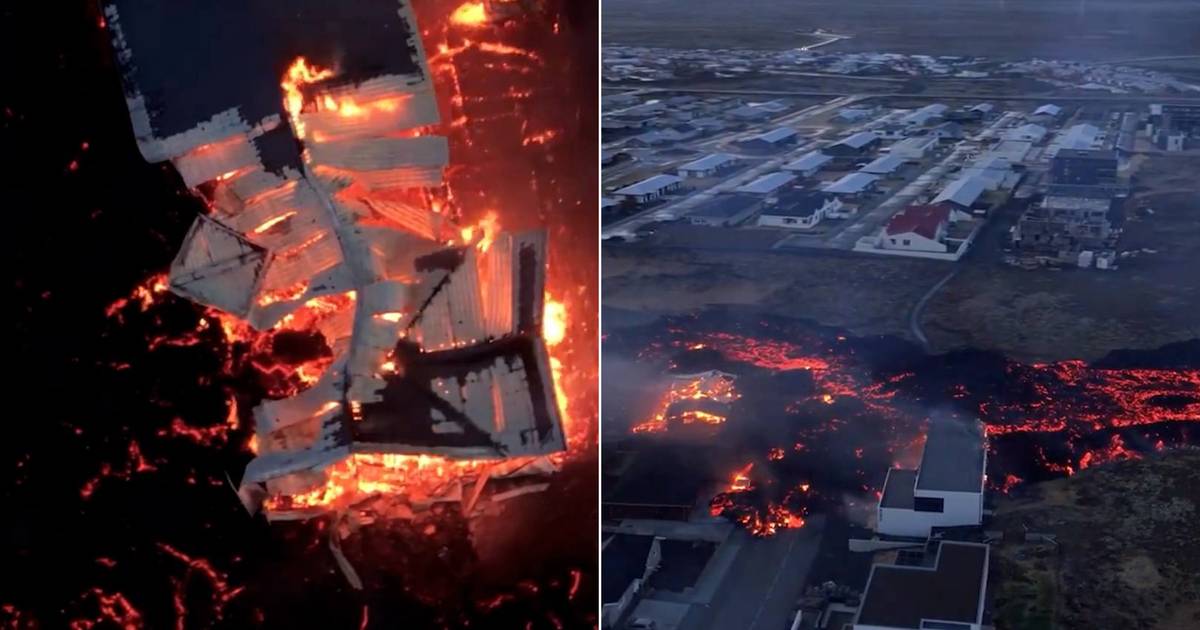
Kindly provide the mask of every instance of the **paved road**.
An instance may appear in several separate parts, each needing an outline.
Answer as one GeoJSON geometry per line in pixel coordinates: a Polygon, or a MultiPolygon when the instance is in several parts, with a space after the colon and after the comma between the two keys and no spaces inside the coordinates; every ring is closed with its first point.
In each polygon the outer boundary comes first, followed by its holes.
{"type": "Polygon", "coordinates": [[[805,527],[798,530],[784,530],[775,536],[767,539],[753,539],[741,529],[733,535],[746,537],[741,551],[726,575],[722,588],[710,605],[707,625],[696,630],[782,630],[786,628],[794,605],[804,586],[808,572],[818,552],[824,521],[823,516],[815,516],[805,527]]]}

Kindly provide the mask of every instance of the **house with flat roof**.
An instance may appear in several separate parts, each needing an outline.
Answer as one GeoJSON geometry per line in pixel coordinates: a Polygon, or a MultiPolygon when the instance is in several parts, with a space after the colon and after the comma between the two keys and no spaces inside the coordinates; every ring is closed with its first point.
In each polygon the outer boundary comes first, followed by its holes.
{"type": "Polygon", "coordinates": [[[877,564],[873,566],[857,613],[852,626],[853,630],[980,630],[984,628],[990,555],[990,547],[986,544],[967,542],[944,541],[937,543],[932,557],[917,564],[877,564]]]}
{"type": "Polygon", "coordinates": [[[819,151],[812,151],[796,159],[784,164],[781,169],[787,171],[794,172],[803,177],[812,177],[831,162],[834,161],[832,157],[819,151]]]}
{"type": "Polygon", "coordinates": [[[799,229],[806,229],[814,227],[823,219],[837,212],[841,207],[841,201],[835,196],[825,192],[805,190],[785,193],[773,204],[767,205],[760,213],[757,224],[763,227],[773,227],[799,229]]]}
{"type": "Polygon", "coordinates": [[[726,153],[713,153],[687,163],[678,168],[678,175],[685,178],[696,178],[711,177],[732,170],[737,167],[740,161],[737,156],[726,153]]]}
{"type": "Polygon", "coordinates": [[[694,225],[704,225],[716,227],[732,227],[747,222],[761,208],[763,199],[762,195],[733,193],[731,194],[719,194],[698,205],[685,216],[686,220],[694,225]]]}
{"type": "Polygon", "coordinates": [[[986,464],[986,447],[982,423],[976,420],[966,422],[954,419],[935,419],[930,426],[919,467],[915,470],[889,469],[877,510],[877,532],[884,535],[927,538],[934,527],[948,527],[978,525],[982,523],[984,487],[986,464]]]}
{"type": "Polygon", "coordinates": [[[613,196],[627,203],[640,204],[648,203],[676,191],[681,187],[682,179],[674,175],[660,174],[642,180],[633,184],[619,189],[613,192],[613,196]]]}

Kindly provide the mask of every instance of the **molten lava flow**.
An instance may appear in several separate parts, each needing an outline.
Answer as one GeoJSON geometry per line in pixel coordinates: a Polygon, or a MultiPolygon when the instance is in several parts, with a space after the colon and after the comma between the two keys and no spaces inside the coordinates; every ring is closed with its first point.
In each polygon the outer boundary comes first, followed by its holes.
{"type": "MultiPolygon", "coordinates": [[[[777,412],[790,435],[769,449],[750,480],[747,469],[736,470],[735,481],[712,502],[711,508],[761,535],[770,534],[791,514],[803,519],[810,502],[807,484],[850,495],[878,496],[886,466],[914,467],[923,445],[924,425],[932,408],[966,419],[977,417],[985,423],[992,450],[989,460],[989,487],[1005,493],[1023,482],[1070,474],[1103,463],[1135,458],[1178,444],[1194,442],[1187,429],[1200,421],[1200,371],[1192,369],[1103,369],[1077,361],[1027,365],[983,357],[976,371],[916,359],[891,371],[880,371],[859,355],[864,342],[814,335],[792,323],[758,322],[754,331],[706,329],[700,318],[690,318],[683,324],[668,324],[665,334],[636,342],[629,350],[641,360],[665,365],[738,370],[742,379],[768,379],[745,385],[761,399],[764,383],[774,383],[791,371],[804,371],[810,378],[794,380],[804,392],[799,398],[765,407],[762,399],[739,402],[752,418],[777,412]],[[806,469],[830,471],[825,456],[848,464],[833,482],[826,478],[795,480],[806,469]]],[[[666,409],[675,397],[668,392],[650,417],[634,425],[634,433],[660,432],[668,428],[666,409]]]]}
{"type": "Polygon", "coordinates": [[[488,19],[486,8],[483,2],[468,2],[461,5],[451,14],[450,19],[451,23],[458,25],[472,27],[478,27],[486,24],[488,19]]]}
{"type": "Polygon", "coordinates": [[[690,401],[697,403],[708,401],[718,404],[721,409],[735,401],[741,396],[734,390],[734,378],[730,375],[717,372],[674,377],[649,418],[635,425],[631,430],[635,433],[661,432],[667,430],[670,419],[674,418],[684,424],[700,423],[714,425],[723,423],[727,419],[724,414],[697,409],[685,409],[672,413],[673,406],[690,401]]]}

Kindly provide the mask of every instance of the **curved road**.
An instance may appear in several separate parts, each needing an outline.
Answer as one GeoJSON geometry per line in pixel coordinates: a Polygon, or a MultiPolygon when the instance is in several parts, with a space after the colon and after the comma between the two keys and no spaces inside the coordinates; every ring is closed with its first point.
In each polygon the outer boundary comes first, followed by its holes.
{"type": "Polygon", "coordinates": [[[920,321],[921,315],[928,302],[933,296],[939,290],[959,272],[960,268],[956,263],[955,266],[951,271],[928,290],[917,303],[914,307],[910,315],[910,329],[913,334],[920,342],[927,352],[929,348],[928,340],[921,328],[920,321]]]}

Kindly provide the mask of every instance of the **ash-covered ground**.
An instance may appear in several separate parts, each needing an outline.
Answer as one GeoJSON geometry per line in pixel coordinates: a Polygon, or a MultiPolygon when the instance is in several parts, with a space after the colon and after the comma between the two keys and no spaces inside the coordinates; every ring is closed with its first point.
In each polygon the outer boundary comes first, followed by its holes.
{"type": "MultiPolygon", "coordinates": [[[[509,501],[503,512],[469,524],[451,508],[427,521],[366,528],[342,543],[367,586],[362,592],[351,589],[330,556],[325,521],[272,525],[247,515],[231,489],[249,458],[250,409],[281,384],[270,368],[319,359],[320,341],[295,337],[273,344],[266,358],[229,339],[200,307],[165,293],[130,294],[167,266],[200,207],[170,166],[147,164],[138,153],[103,21],[93,2],[5,5],[3,45],[11,66],[0,92],[0,150],[6,186],[11,413],[0,451],[0,491],[5,507],[0,524],[0,562],[8,577],[0,588],[0,626],[18,628],[403,627],[592,627],[596,621],[595,458],[584,450],[570,459],[546,492],[509,501]]],[[[592,3],[536,2],[530,23],[471,34],[475,39],[494,37],[536,52],[514,70],[471,49],[457,53],[462,66],[477,66],[458,77],[463,91],[478,90],[455,114],[467,117],[451,135],[451,182],[468,217],[496,207],[506,228],[548,225],[552,235],[550,286],[568,305],[571,363],[572,416],[586,434],[595,428],[594,327],[596,235],[595,205],[594,158],[596,11],[592,3]],[[523,101],[500,103],[486,96],[519,80],[523,101]]],[[[413,7],[424,22],[445,18],[459,3],[417,0],[413,7]]]]}

